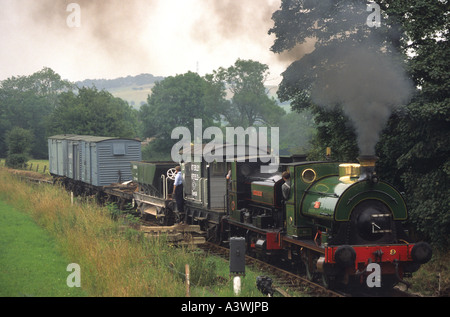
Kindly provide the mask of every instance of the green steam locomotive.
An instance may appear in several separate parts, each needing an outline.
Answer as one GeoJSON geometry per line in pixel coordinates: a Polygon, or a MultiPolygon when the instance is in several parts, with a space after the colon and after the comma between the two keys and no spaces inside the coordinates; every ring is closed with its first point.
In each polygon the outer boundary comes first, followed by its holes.
{"type": "Polygon", "coordinates": [[[406,204],[400,192],[388,183],[379,180],[375,171],[376,156],[359,157],[360,164],[344,164],[330,161],[316,162],[297,161],[293,159],[283,160],[277,164],[277,169],[271,173],[261,173],[261,166],[269,165],[257,159],[246,157],[235,157],[233,161],[213,162],[186,162],[181,164],[184,187],[184,210],[178,210],[171,195],[173,183],[172,171],[168,162],[132,162],[133,180],[140,185],[134,198],[140,211],[157,217],[163,225],[184,222],[190,224],[199,224],[207,234],[207,239],[219,243],[224,243],[232,237],[245,237],[247,252],[276,261],[281,260],[300,270],[304,270],[309,279],[319,278],[329,287],[356,285],[371,288],[391,288],[398,283],[406,283],[403,278],[410,275],[431,258],[431,247],[425,242],[411,243],[402,225],[408,216],[406,204]]]}

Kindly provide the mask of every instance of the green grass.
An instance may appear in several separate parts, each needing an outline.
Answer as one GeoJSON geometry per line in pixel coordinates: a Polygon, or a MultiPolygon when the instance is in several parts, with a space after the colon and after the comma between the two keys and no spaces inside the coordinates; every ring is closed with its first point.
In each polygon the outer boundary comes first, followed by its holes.
{"type": "Polygon", "coordinates": [[[147,84],[149,85],[136,86],[132,86],[113,88],[109,89],[109,91],[114,97],[118,97],[125,100],[130,104],[134,102],[133,108],[139,109],[142,102],[146,103],[147,101],[148,95],[151,95],[154,84],[147,84]]]}
{"type": "MultiPolygon", "coordinates": [[[[30,159],[27,163],[27,168],[26,166],[25,170],[30,170],[34,172],[36,172],[47,175],[50,175],[49,168],[49,160],[30,159]],[[45,173],[44,171],[45,168],[45,173]]],[[[5,167],[5,163],[6,159],[4,158],[0,158],[0,167],[5,167]]]]}
{"type": "MultiPolygon", "coordinates": [[[[161,297],[186,297],[184,278],[184,266],[189,263],[191,278],[191,296],[214,297],[218,296],[233,297],[232,280],[229,275],[228,262],[221,259],[206,258],[194,248],[170,246],[163,237],[155,238],[144,238],[143,233],[127,227],[124,222],[129,218],[119,218],[116,222],[112,219],[110,210],[77,198],[72,206],[68,193],[57,186],[38,186],[24,182],[10,175],[6,169],[0,168],[0,249],[0,296],[83,296],[66,287],[66,280],[70,273],[65,270],[70,263],[80,264],[82,289],[91,297],[106,296],[119,297],[138,296],[161,297]]],[[[263,295],[256,289],[256,277],[261,273],[248,270],[242,282],[243,286],[241,296],[250,297],[263,295]]]]}
{"type": "Polygon", "coordinates": [[[422,294],[424,296],[441,296],[450,297],[450,251],[441,251],[434,249],[431,261],[421,266],[418,272],[413,273],[413,277],[405,279],[412,284],[412,291],[422,294]]]}
{"type": "Polygon", "coordinates": [[[40,160],[32,159],[28,161],[28,165],[27,169],[35,172],[44,173],[44,166],[45,168],[45,174],[50,174],[49,171],[49,160],[40,160]]]}
{"type": "Polygon", "coordinates": [[[70,273],[65,270],[70,262],[59,253],[55,241],[46,231],[41,228],[27,215],[0,201],[0,296],[5,297],[29,296],[38,297],[63,297],[86,296],[87,294],[80,288],[71,288],[67,286],[66,280],[70,273]]]}

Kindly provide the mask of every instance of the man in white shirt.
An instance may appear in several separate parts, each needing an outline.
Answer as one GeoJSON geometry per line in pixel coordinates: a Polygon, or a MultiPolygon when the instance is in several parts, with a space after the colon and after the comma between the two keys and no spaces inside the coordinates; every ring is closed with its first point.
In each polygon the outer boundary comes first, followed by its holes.
{"type": "Polygon", "coordinates": [[[178,212],[182,212],[184,211],[184,207],[183,186],[183,180],[180,166],[176,166],[175,168],[176,172],[173,190],[173,195],[175,198],[177,206],[178,212]]]}

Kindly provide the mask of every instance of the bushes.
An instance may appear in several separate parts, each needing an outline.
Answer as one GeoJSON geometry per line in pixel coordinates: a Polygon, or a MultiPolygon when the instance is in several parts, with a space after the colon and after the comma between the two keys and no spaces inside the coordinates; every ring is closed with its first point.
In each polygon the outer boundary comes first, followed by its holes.
{"type": "Polygon", "coordinates": [[[28,161],[29,157],[29,152],[31,148],[31,144],[33,139],[33,134],[29,131],[18,127],[14,127],[7,135],[8,154],[5,162],[6,166],[13,168],[19,168],[23,166],[28,161]]]}
{"type": "Polygon", "coordinates": [[[21,168],[27,163],[29,159],[28,155],[24,154],[9,154],[5,161],[5,165],[8,167],[13,168],[21,168]]]}
{"type": "MultiPolygon", "coordinates": [[[[450,202],[450,167],[448,135],[450,131],[448,125],[438,118],[429,121],[418,118],[412,118],[396,112],[391,118],[378,146],[380,157],[378,164],[378,171],[381,178],[391,183],[405,193],[405,197],[409,210],[409,223],[417,234],[417,238],[426,240],[445,252],[450,246],[450,216],[449,212],[450,202]]],[[[413,103],[407,107],[411,113],[415,108],[413,103]]]]}

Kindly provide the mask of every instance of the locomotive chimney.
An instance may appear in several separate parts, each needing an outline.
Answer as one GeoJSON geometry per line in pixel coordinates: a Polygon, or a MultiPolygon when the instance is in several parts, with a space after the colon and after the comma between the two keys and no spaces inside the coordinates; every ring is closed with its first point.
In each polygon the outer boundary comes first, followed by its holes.
{"type": "Polygon", "coordinates": [[[358,161],[360,162],[360,174],[359,181],[368,180],[373,182],[377,182],[378,181],[375,170],[375,165],[379,158],[377,156],[371,155],[363,155],[358,157],[358,161]]]}

